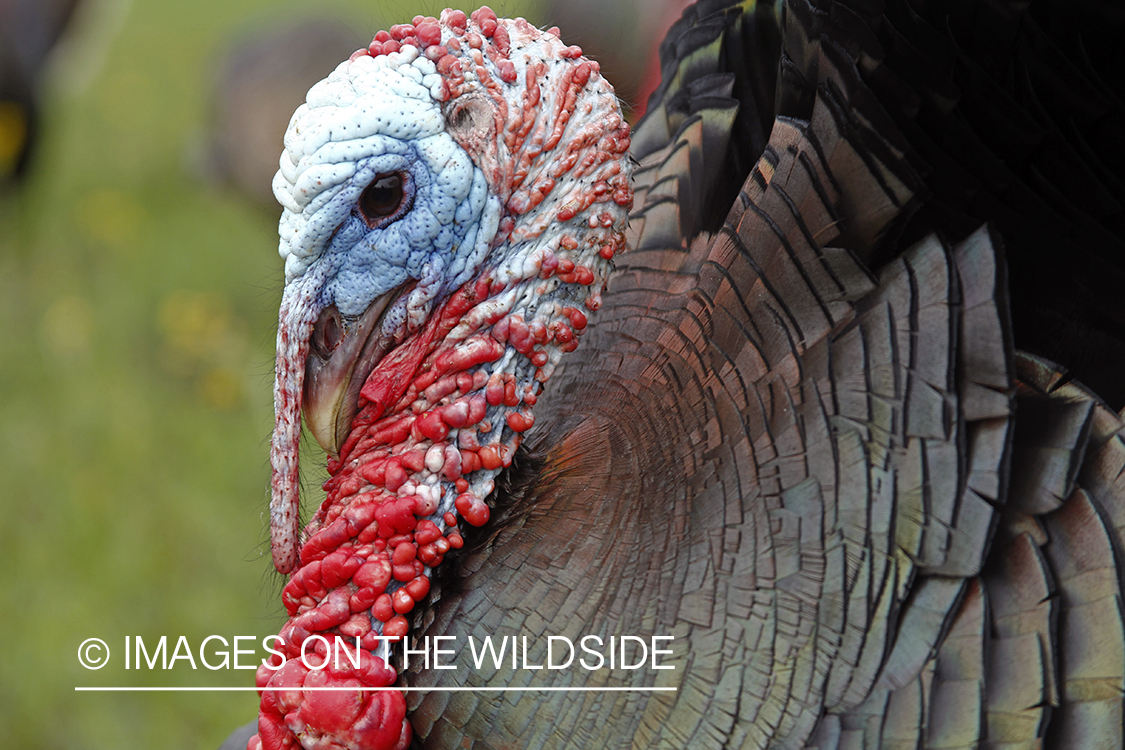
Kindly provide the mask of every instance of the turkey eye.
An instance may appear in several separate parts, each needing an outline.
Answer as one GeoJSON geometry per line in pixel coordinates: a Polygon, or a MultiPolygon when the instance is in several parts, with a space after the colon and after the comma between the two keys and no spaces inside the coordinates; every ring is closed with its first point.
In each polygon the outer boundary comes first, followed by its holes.
{"type": "Polygon", "coordinates": [[[370,228],[378,228],[388,223],[386,219],[396,217],[403,205],[406,194],[403,177],[400,173],[378,175],[363,191],[358,202],[358,210],[370,228]]]}

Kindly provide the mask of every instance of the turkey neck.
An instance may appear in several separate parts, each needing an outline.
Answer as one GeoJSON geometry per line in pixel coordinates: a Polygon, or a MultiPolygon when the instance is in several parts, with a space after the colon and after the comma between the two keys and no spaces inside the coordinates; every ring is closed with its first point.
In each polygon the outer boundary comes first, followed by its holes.
{"type": "MultiPolygon", "coordinates": [[[[402,636],[409,630],[408,614],[428,595],[430,574],[449,551],[462,547],[464,525],[483,526],[492,515],[487,500],[501,471],[510,466],[525,432],[535,424],[534,405],[564,354],[574,350],[587,327],[587,312],[598,308],[610,257],[621,242],[621,234],[601,225],[569,234],[543,235],[512,221],[493,254],[501,261],[436,304],[419,328],[409,333],[374,366],[359,393],[359,408],[337,458],[329,457],[325,500],[304,531],[298,573],[289,581],[283,598],[291,616],[297,616],[322,600],[309,590],[316,567],[343,585],[351,578],[355,599],[350,617],[338,626],[343,635],[361,638],[365,648],[376,649],[378,635],[402,636]]],[[[545,203],[530,209],[523,218],[535,226],[542,212],[559,210],[545,203]]]]}

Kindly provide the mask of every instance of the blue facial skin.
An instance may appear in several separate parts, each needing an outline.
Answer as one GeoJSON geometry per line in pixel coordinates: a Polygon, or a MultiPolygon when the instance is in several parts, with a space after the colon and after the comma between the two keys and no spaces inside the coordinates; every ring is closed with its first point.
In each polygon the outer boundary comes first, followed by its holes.
{"type": "Polygon", "coordinates": [[[496,224],[486,218],[499,215],[498,200],[490,198],[484,174],[472,164],[467,154],[444,133],[410,143],[379,137],[384,152],[361,160],[347,183],[309,217],[316,235],[332,232],[325,248],[304,273],[327,281],[314,294],[319,309],[335,304],[342,316],[360,316],[375,299],[412,279],[419,280],[427,298],[442,296],[469,280],[486,252],[496,224]],[[358,209],[358,200],[364,189],[380,176],[397,173],[403,175],[403,208],[372,230],[358,209]],[[492,225],[486,236],[481,235],[482,224],[492,225]],[[388,154],[384,150],[391,144],[401,146],[388,154]]]}

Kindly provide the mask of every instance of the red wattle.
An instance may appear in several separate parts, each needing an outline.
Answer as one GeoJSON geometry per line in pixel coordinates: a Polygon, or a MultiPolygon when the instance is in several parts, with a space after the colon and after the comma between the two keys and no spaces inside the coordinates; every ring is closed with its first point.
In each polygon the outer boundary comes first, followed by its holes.
{"type": "MultiPolygon", "coordinates": [[[[272,673],[265,667],[260,668],[258,679],[268,678],[263,695],[257,736],[248,743],[248,750],[288,750],[299,747],[356,750],[405,750],[409,745],[412,734],[402,693],[388,690],[366,691],[361,689],[390,687],[398,675],[379,658],[360,648],[358,669],[342,651],[335,662],[331,657],[324,669],[308,670],[299,658],[291,659],[272,673]],[[356,688],[356,690],[286,690],[277,688],[356,688]]],[[[310,648],[307,658],[312,665],[321,662],[328,654],[314,654],[310,648]]]]}
{"type": "Polygon", "coordinates": [[[379,363],[368,378],[360,392],[361,397],[371,403],[375,412],[373,416],[377,419],[399,400],[416,376],[419,366],[429,351],[436,330],[436,326],[430,325],[419,335],[410,339],[396,348],[379,363]]]}

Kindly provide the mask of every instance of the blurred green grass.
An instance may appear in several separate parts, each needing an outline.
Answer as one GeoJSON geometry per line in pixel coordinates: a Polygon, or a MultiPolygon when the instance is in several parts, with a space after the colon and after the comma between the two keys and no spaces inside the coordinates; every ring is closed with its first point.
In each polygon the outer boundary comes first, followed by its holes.
{"type": "MultiPolygon", "coordinates": [[[[215,60],[241,29],[314,8],[368,38],[385,22],[399,22],[438,6],[354,1],[331,6],[251,0],[198,0],[186,4],[153,0],[92,0],[54,63],[46,93],[42,139],[29,184],[0,198],[0,526],[0,720],[5,746],[25,748],[215,748],[230,731],[256,716],[255,693],[75,693],[75,686],[116,685],[244,686],[253,684],[253,671],[190,669],[183,661],[168,672],[123,669],[124,636],[142,636],[150,645],[166,634],[170,649],[181,634],[196,648],[208,635],[264,637],[283,622],[279,577],[271,573],[265,529],[274,329],[281,282],[274,217],[202,177],[193,159],[205,131],[215,60]],[[104,638],[112,652],[111,664],[101,671],[85,671],[76,660],[78,645],[88,637],[104,638]]],[[[495,3],[496,10],[533,17],[525,3],[495,3]]]]}

